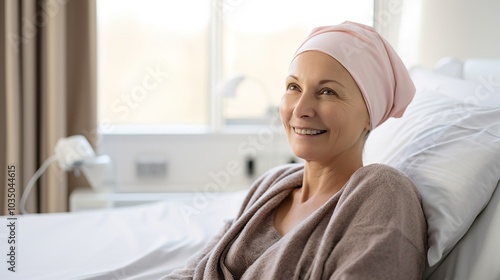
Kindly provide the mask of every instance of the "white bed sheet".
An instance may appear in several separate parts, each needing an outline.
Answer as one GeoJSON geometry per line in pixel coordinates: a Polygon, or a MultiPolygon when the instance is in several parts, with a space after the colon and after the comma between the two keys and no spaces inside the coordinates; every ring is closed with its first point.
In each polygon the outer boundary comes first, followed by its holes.
{"type": "MultiPolygon", "coordinates": [[[[206,241],[220,229],[224,221],[235,216],[247,191],[239,191],[214,194],[206,200],[199,194],[186,195],[184,199],[173,201],[166,201],[131,207],[71,213],[30,215],[18,217],[16,238],[17,244],[16,273],[8,271],[8,264],[3,260],[0,270],[0,279],[135,279],[156,279],[183,265],[186,259],[200,249],[206,241]]],[[[6,260],[8,229],[5,215],[0,230],[0,252],[4,256],[0,259],[6,260]]]]}

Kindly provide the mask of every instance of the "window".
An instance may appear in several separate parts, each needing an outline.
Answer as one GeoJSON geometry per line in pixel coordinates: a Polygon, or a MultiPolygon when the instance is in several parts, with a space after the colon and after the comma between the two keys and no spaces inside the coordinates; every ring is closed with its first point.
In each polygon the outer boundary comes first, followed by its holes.
{"type": "Polygon", "coordinates": [[[314,26],[336,24],[346,20],[357,21],[369,25],[373,24],[373,0],[342,1],[324,0],[303,1],[283,0],[195,0],[181,1],[159,0],[107,0],[97,2],[98,16],[98,84],[99,124],[107,128],[126,127],[150,127],[156,125],[179,127],[210,127],[219,120],[228,125],[236,124],[255,123],[277,109],[284,87],[284,78],[291,58],[298,45],[314,26]]]}

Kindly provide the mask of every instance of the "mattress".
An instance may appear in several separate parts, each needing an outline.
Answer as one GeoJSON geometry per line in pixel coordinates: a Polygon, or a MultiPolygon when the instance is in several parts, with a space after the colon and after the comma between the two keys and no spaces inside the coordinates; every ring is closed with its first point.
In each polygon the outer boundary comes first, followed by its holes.
{"type": "Polygon", "coordinates": [[[3,225],[0,229],[0,251],[4,257],[10,252],[9,237],[16,241],[15,248],[14,273],[8,269],[12,265],[3,261],[0,270],[0,279],[51,279],[156,279],[183,265],[187,258],[200,249],[220,228],[225,220],[235,216],[247,191],[239,191],[211,194],[193,193],[175,201],[167,200],[145,205],[70,213],[50,214],[34,214],[17,217],[14,233],[9,230],[7,217],[2,217],[3,225]]]}

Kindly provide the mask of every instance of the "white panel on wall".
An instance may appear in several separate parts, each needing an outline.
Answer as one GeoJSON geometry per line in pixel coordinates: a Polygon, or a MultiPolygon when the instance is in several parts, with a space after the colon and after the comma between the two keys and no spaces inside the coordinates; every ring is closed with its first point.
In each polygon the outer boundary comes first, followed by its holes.
{"type": "Polygon", "coordinates": [[[115,191],[121,192],[184,191],[199,191],[206,188],[224,191],[248,187],[256,178],[271,167],[289,162],[293,159],[297,160],[291,151],[285,136],[281,133],[277,133],[270,130],[263,130],[254,134],[243,133],[225,134],[177,134],[157,135],[109,134],[103,136],[99,153],[109,155],[113,161],[117,178],[115,191]],[[152,176],[148,177],[137,173],[137,164],[142,164],[142,168],[150,161],[154,170],[148,171],[152,176]],[[249,159],[253,161],[253,176],[248,175],[247,168],[249,159]],[[165,176],[161,176],[165,165],[165,176]]]}

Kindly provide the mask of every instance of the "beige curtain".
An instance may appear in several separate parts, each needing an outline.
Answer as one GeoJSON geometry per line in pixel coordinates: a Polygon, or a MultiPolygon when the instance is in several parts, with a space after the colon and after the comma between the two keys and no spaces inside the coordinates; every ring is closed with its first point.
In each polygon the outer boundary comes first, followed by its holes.
{"type": "MultiPolygon", "coordinates": [[[[16,200],[14,210],[19,213],[21,196],[26,185],[33,174],[49,156],[53,155],[56,142],[59,138],[77,134],[84,134],[95,147],[97,141],[95,132],[97,123],[96,116],[96,15],[95,0],[0,0],[0,130],[0,208],[1,214],[7,214],[9,198],[15,195],[16,200]],[[15,185],[9,187],[9,170],[15,169],[15,185]]],[[[53,163],[45,172],[31,193],[26,208],[30,212],[59,212],[68,210],[68,197],[73,188],[86,186],[86,181],[60,171],[57,164],[53,163]]]]}

